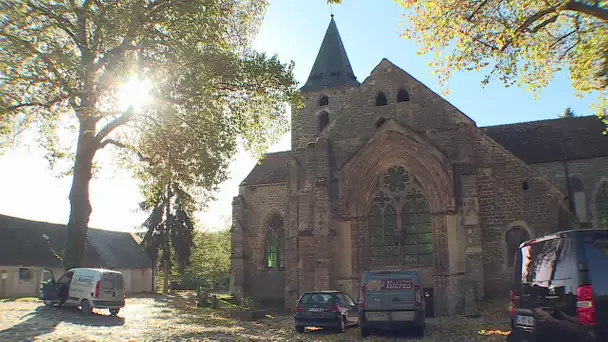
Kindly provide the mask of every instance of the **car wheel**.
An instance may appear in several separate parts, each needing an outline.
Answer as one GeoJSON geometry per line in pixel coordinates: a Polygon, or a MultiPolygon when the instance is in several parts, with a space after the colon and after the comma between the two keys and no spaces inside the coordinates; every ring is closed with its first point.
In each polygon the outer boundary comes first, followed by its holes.
{"type": "Polygon", "coordinates": [[[83,299],[80,304],[81,312],[87,315],[89,315],[92,313],[92,309],[88,300],[84,299],[83,299]]]}
{"type": "Polygon", "coordinates": [[[340,320],[340,325],[338,326],[337,331],[339,333],[343,333],[345,332],[346,324],[346,317],[342,317],[341,322],[340,320]]]}
{"type": "Polygon", "coordinates": [[[297,333],[304,333],[305,331],[305,327],[301,326],[295,326],[295,329],[297,333]]]}
{"type": "Polygon", "coordinates": [[[115,316],[118,315],[119,311],[120,313],[120,308],[110,308],[109,310],[111,315],[115,316]]]}
{"type": "Polygon", "coordinates": [[[425,326],[415,327],[414,333],[416,337],[420,337],[420,338],[424,337],[425,333],[425,326]]]}
{"type": "Polygon", "coordinates": [[[364,327],[360,324],[359,328],[360,336],[363,337],[368,337],[370,335],[370,331],[369,329],[364,327]]]}

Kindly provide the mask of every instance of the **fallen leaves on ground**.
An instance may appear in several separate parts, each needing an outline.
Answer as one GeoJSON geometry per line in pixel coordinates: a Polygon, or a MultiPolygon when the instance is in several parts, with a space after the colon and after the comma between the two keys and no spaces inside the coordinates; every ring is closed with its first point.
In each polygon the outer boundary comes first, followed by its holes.
{"type": "Polygon", "coordinates": [[[496,335],[505,336],[509,335],[510,332],[508,331],[496,330],[480,330],[477,332],[481,335],[486,336],[491,336],[496,335]]]}
{"type": "Polygon", "coordinates": [[[231,319],[229,309],[214,310],[207,308],[195,308],[185,300],[175,297],[156,295],[128,298],[126,306],[117,317],[110,316],[106,309],[91,316],[86,316],[72,308],[48,308],[36,301],[0,301],[0,340],[32,340],[127,341],[174,340],[197,341],[307,341],[404,341],[408,340],[427,341],[504,341],[508,328],[508,320],[505,320],[505,315],[492,318],[492,315],[472,319],[461,316],[433,318],[428,320],[426,334],[423,339],[417,339],[407,334],[381,334],[362,339],[357,327],[348,327],[345,333],[328,333],[321,330],[297,334],[291,316],[272,314],[262,320],[251,322],[242,322],[231,319]]]}

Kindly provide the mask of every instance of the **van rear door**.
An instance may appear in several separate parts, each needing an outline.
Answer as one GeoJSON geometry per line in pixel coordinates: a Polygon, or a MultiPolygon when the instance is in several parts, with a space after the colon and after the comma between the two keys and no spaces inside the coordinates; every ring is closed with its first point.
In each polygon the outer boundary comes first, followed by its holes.
{"type": "Polygon", "coordinates": [[[413,310],[416,308],[415,303],[415,286],[418,285],[418,278],[415,273],[407,272],[378,272],[369,274],[366,286],[365,297],[365,310],[388,310],[392,311],[403,310],[413,310]]]}
{"type": "Polygon", "coordinates": [[[598,340],[603,341],[608,340],[608,244],[608,230],[590,231],[582,233],[582,249],[584,252],[583,261],[583,273],[587,269],[590,284],[593,292],[593,305],[595,309],[595,320],[596,332],[599,336],[598,340]]]}
{"type": "Polygon", "coordinates": [[[105,301],[122,301],[124,298],[124,290],[123,286],[124,282],[122,274],[118,273],[103,273],[101,278],[101,282],[99,299],[105,301]]]}
{"type": "Polygon", "coordinates": [[[115,276],[115,285],[114,289],[117,294],[117,298],[121,300],[125,298],[126,297],[124,280],[123,276],[124,275],[120,273],[116,273],[115,276]]]}

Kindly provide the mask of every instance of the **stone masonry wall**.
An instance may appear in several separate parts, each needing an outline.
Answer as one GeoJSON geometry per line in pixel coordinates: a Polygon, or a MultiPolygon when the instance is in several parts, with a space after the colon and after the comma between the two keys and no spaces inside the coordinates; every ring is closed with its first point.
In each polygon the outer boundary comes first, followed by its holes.
{"type": "Polygon", "coordinates": [[[595,196],[598,188],[602,181],[608,181],[608,157],[601,157],[595,158],[574,160],[535,164],[531,165],[559,188],[564,194],[568,194],[567,184],[565,175],[567,171],[569,177],[570,195],[574,209],[579,205],[584,205],[585,211],[578,219],[583,223],[587,223],[589,227],[597,227],[595,204],[595,196]],[[581,185],[584,193],[583,199],[575,194],[581,185]],[[581,184],[577,184],[575,177],[579,180],[581,184]],[[576,201],[582,201],[582,203],[576,203],[576,201]]]}
{"type": "Polygon", "coordinates": [[[266,236],[265,221],[274,212],[279,212],[287,219],[286,205],[287,197],[287,187],[285,183],[263,185],[247,186],[242,193],[245,199],[247,208],[243,224],[243,234],[245,261],[245,294],[261,299],[282,300],[283,298],[285,280],[284,271],[271,270],[266,267],[265,254],[266,250],[265,246],[266,236]]]}
{"type": "Polygon", "coordinates": [[[350,87],[337,87],[339,88],[326,89],[321,91],[309,92],[303,93],[305,108],[296,109],[292,109],[291,118],[291,130],[292,150],[300,148],[306,148],[307,144],[315,140],[315,137],[321,135],[319,128],[319,114],[323,111],[329,112],[329,124],[335,119],[337,113],[341,112],[347,101],[356,90],[358,88],[350,87]],[[329,101],[327,106],[319,106],[318,102],[322,95],[328,96],[329,101]]]}
{"type": "Polygon", "coordinates": [[[502,147],[477,130],[473,132],[475,140],[475,164],[477,168],[477,176],[483,245],[483,259],[485,282],[485,292],[491,295],[496,294],[503,294],[507,289],[509,278],[507,272],[505,245],[505,235],[510,223],[518,221],[525,222],[526,227],[532,231],[531,235],[536,236],[556,231],[558,227],[558,215],[560,207],[565,205],[563,199],[564,195],[540,173],[515,157],[502,147]]]}

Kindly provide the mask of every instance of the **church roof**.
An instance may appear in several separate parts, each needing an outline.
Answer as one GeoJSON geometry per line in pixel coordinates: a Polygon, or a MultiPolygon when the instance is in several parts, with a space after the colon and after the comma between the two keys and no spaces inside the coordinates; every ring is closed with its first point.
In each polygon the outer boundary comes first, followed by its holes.
{"type": "Polygon", "coordinates": [[[608,156],[608,137],[602,134],[606,127],[596,116],[585,116],[566,119],[554,119],[494,126],[482,127],[486,134],[507,149],[516,156],[529,164],[542,163],[555,161],[572,160],[608,156]]]}
{"type": "MultiPolygon", "coordinates": [[[[608,156],[608,137],[602,134],[605,126],[596,116],[585,116],[568,119],[554,119],[484,127],[480,128],[491,138],[528,164],[542,163],[555,161],[572,160],[608,156]]],[[[288,161],[291,154],[290,150],[268,154],[261,164],[257,164],[245,179],[243,185],[255,185],[287,182],[288,174],[288,161]]]]}
{"type": "Polygon", "coordinates": [[[312,69],[307,81],[301,89],[303,91],[313,91],[342,86],[358,86],[359,84],[355,76],[347,55],[335,21],[332,15],[331,20],[312,69]]]}
{"type": "Polygon", "coordinates": [[[281,151],[267,154],[260,164],[256,164],[250,173],[243,181],[244,185],[253,185],[268,184],[286,182],[288,174],[288,161],[292,151],[281,151]]]}

